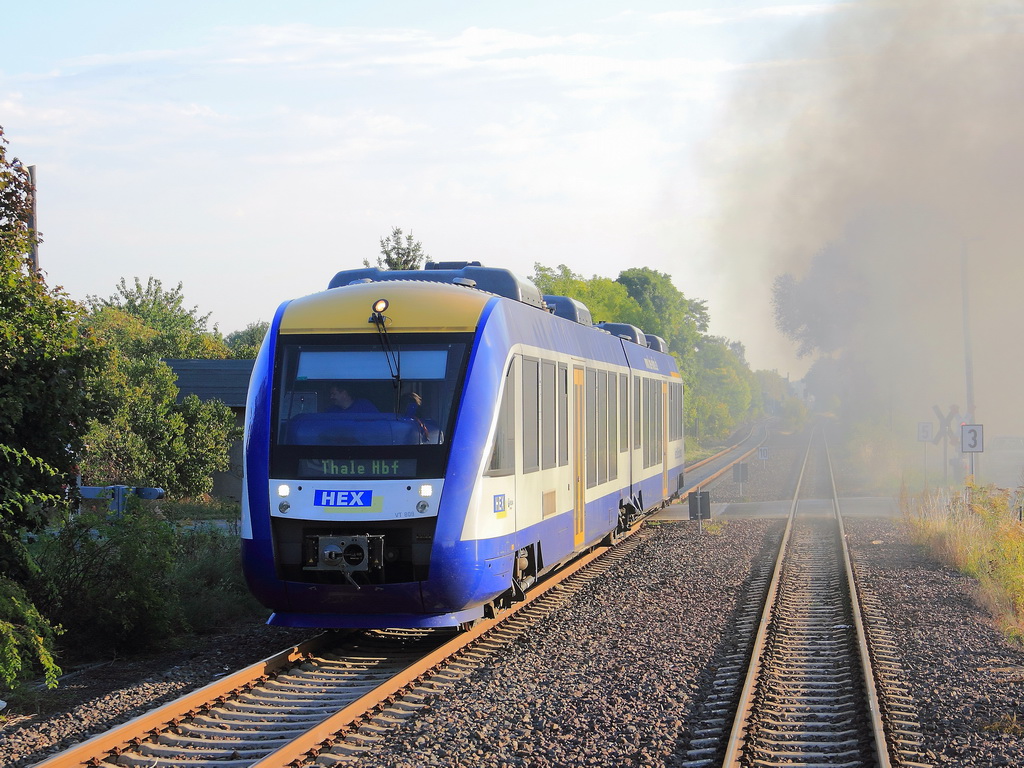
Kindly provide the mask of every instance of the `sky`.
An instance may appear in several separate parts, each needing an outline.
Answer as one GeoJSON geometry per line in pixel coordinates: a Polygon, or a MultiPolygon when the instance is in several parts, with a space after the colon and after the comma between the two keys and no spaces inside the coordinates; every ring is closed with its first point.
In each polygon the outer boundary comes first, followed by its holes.
{"type": "Polygon", "coordinates": [[[904,421],[935,420],[932,407],[968,409],[968,390],[974,390],[975,420],[989,422],[992,434],[1023,434],[1020,291],[1024,281],[1024,151],[1024,0],[715,0],[588,0],[497,2],[318,0],[35,1],[2,8],[6,33],[0,51],[0,117],[11,155],[37,167],[41,268],[74,298],[112,296],[120,278],[183,283],[184,296],[226,334],[272,316],[282,301],[325,289],[334,272],[376,262],[380,239],[401,226],[434,261],[476,260],[529,276],[537,263],[606,278],[638,265],[666,273],[688,298],[706,301],[713,333],[744,344],[749,365],[799,379],[813,362],[775,328],[771,288],[780,274],[827,287],[810,311],[842,329],[843,354],[861,365],[865,388],[884,393],[904,421]],[[965,337],[974,335],[969,382],[965,337]]]}
{"type": "Polygon", "coordinates": [[[744,342],[754,367],[804,368],[772,327],[765,286],[760,286],[760,317],[746,311],[735,274],[743,265],[722,263],[710,218],[714,204],[701,160],[723,120],[736,85],[756,69],[778,64],[794,53],[778,46],[794,29],[837,13],[843,3],[715,2],[369,2],[360,0],[210,1],[38,0],[4,7],[5,39],[0,55],[0,118],[12,155],[37,168],[40,263],[51,285],[62,285],[75,298],[111,296],[120,279],[158,277],[167,287],[182,282],[186,298],[226,334],[256,320],[270,320],[280,301],[322,290],[336,271],[376,262],[380,239],[399,226],[434,260],[476,260],[530,276],[536,263],[612,278],[629,267],[644,266],[669,274],[686,297],[707,301],[714,333],[744,342]]]}

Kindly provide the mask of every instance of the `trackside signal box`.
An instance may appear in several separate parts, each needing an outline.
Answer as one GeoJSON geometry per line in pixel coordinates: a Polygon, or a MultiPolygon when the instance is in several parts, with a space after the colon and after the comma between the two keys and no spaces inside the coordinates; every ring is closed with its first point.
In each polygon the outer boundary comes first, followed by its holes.
{"type": "Polygon", "coordinates": [[[711,518],[710,494],[707,490],[706,491],[692,492],[688,495],[689,515],[689,520],[702,520],[711,518]]]}

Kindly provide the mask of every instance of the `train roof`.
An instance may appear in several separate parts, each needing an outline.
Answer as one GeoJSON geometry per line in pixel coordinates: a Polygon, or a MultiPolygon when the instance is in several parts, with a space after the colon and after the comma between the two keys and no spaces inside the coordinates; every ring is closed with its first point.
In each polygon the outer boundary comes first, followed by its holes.
{"type": "Polygon", "coordinates": [[[532,282],[517,275],[508,269],[484,267],[478,262],[427,262],[423,270],[382,270],[374,267],[339,271],[329,283],[331,289],[357,283],[405,280],[412,281],[449,283],[473,288],[515,300],[542,309],[547,308],[539,290],[532,282]]]}
{"type": "Polygon", "coordinates": [[[667,343],[662,337],[654,334],[645,334],[648,347],[662,353],[668,353],[669,351],[667,343]]]}
{"type": "Polygon", "coordinates": [[[586,305],[579,301],[566,296],[544,295],[543,299],[556,316],[562,317],[582,325],[593,326],[592,316],[586,305]]]}
{"type": "Polygon", "coordinates": [[[598,327],[616,336],[632,341],[640,346],[645,347],[649,346],[646,336],[642,330],[630,324],[624,323],[600,322],[598,327]]]}
{"type": "Polygon", "coordinates": [[[641,329],[626,323],[600,323],[595,326],[591,313],[584,303],[570,297],[550,295],[542,295],[534,283],[505,268],[483,267],[479,261],[427,262],[423,269],[401,270],[384,270],[373,267],[345,270],[336,273],[328,285],[328,290],[356,284],[398,281],[432,282],[463,286],[514,300],[547,311],[583,326],[599,328],[615,336],[632,341],[642,347],[648,347],[660,352],[667,352],[667,344],[659,337],[645,334],[641,329]]]}

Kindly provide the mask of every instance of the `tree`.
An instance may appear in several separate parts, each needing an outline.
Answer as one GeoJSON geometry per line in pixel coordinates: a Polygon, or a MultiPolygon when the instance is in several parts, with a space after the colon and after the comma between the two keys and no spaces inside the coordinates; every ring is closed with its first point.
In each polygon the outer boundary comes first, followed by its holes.
{"type": "Polygon", "coordinates": [[[624,285],[608,278],[600,277],[596,275],[589,279],[574,273],[565,264],[559,265],[556,271],[535,262],[532,279],[543,294],[568,296],[582,302],[588,307],[595,322],[615,322],[632,324],[648,332],[644,327],[645,317],[641,307],[630,296],[624,285]]]}
{"type": "Polygon", "coordinates": [[[92,420],[88,435],[89,450],[82,460],[82,476],[88,484],[158,485],[171,495],[194,497],[211,491],[213,473],[228,468],[228,451],[237,431],[230,409],[218,401],[201,402],[193,395],[179,402],[174,372],[160,358],[227,358],[231,351],[216,330],[207,330],[208,315],[200,315],[197,308],[186,309],[181,284],[171,291],[165,290],[159,280],[150,278],[145,288],[137,278],[132,288],[122,279],[115,294],[108,299],[88,298],[92,309],[88,319],[94,335],[105,343],[110,358],[95,387],[108,406],[111,418],[92,420]]]}
{"type": "MultiPolygon", "coordinates": [[[[197,306],[187,310],[184,305],[183,286],[180,281],[174,290],[166,290],[159,279],[150,277],[144,288],[137,276],[130,288],[123,277],[119,282],[115,294],[105,300],[91,295],[87,300],[94,317],[106,312],[119,313],[138,320],[139,326],[150,330],[145,334],[137,334],[132,343],[137,345],[131,351],[135,354],[150,354],[163,358],[223,359],[230,356],[230,350],[215,326],[211,331],[207,326],[210,314],[200,315],[197,306]]],[[[128,321],[103,318],[103,324],[128,321]]]]}
{"type": "Polygon", "coordinates": [[[762,402],[765,410],[772,415],[778,415],[784,402],[792,396],[790,390],[787,379],[783,378],[776,370],[761,369],[755,372],[755,378],[760,388],[762,402]]]}
{"type": "MultiPolygon", "coordinates": [[[[381,255],[377,260],[378,268],[393,270],[406,270],[419,269],[427,256],[422,250],[421,242],[414,240],[412,232],[403,236],[403,230],[398,227],[394,227],[390,236],[380,240],[381,255]]],[[[364,260],[364,265],[370,267],[369,262],[364,260]]]]}
{"type": "Polygon", "coordinates": [[[762,396],[755,378],[746,363],[744,345],[706,334],[711,319],[704,301],[687,299],[672,283],[668,275],[646,268],[633,268],[622,272],[616,281],[596,276],[588,279],[574,273],[564,264],[555,269],[538,264],[534,265],[533,280],[544,294],[564,295],[581,301],[588,306],[595,320],[606,320],[633,324],[645,332],[662,336],[677,360],[687,393],[684,399],[684,416],[688,433],[717,438],[727,435],[742,418],[761,411],[762,396]]]}
{"type": "Polygon", "coordinates": [[[704,393],[706,406],[704,413],[696,414],[702,423],[702,435],[717,438],[724,437],[749,413],[754,402],[754,391],[758,392],[754,375],[730,346],[728,340],[720,337],[704,336],[697,352],[697,373],[695,385],[699,392],[704,393]]]}
{"type": "Polygon", "coordinates": [[[778,276],[773,284],[773,303],[776,325],[781,332],[798,344],[798,355],[805,356],[816,352],[828,355],[846,348],[856,333],[870,304],[863,298],[868,294],[857,266],[858,260],[848,251],[833,243],[815,256],[805,277],[800,280],[789,273],[778,276]]]}
{"type": "Polygon", "coordinates": [[[49,650],[54,631],[35,609],[23,588],[39,571],[22,542],[22,531],[40,531],[54,509],[68,505],[70,488],[74,488],[77,461],[82,452],[87,422],[97,407],[90,382],[102,368],[105,357],[84,326],[84,309],[58,289],[48,289],[41,273],[34,272],[26,254],[39,236],[27,227],[31,190],[26,172],[16,160],[7,162],[6,141],[0,128],[0,686],[12,687],[31,673],[34,662],[42,666],[49,684],[54,684],[58,671],[49,650]]]}
{"type": "Polygon", "coordinates": [[[620,274],[616,281],[625,286],[629,294],[643,311],[646,331],[663,337],[685,371],[690,372],[694,364],[695,352],[702,334],[706,334],[710,321],[705,301],[688,300],[672,283],[670,276],[644,267],[628,269],[620,274]]]}
{"type": "Polygon", "coordinates": [[[269,323],[265,321],[249,323],[244,329],[233,332],[226,337],[226,342],[233,359],[255,359],[258,353],[269,327],[269,323]]]}

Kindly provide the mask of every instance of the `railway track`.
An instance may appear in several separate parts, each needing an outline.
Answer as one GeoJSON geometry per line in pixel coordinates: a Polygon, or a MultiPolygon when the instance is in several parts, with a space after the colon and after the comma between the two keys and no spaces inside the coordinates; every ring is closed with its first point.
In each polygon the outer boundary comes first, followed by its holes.
{"type": "MultiPolygon", "coordinates": [[[[632,535],[613,549],[598,549],[557,576],[512,610],[460,634],[449,631],[388,631],[328,634],[279,655],[39,764],[39,768],[78,766],[335,766],[357,764],[437,695],[483,665],[491,654],[514,641],[599,574],[627,557],[641,537],[632,535]]],[[[850,765],[917,766],[920,738],[912,703],[899,686],[901,672],[894,660],[896,639],[873,628],[870,654],[864,652],[866,631],[843,605],[857,590],[841,586],[853,573],[840,548],[844,538],[833,486],[829,501],[821,488],[795,495],[783,547],[789,563],[762,564],[751,574],[743,614],[736,620],[729,659],[719,666],[714,687],[685,751],[686,766],[850,765]],[[870,692],[874,678],[861,672],[860,655],[874,658],[881,682],[872,706],[870,692]],[[770,593],[781,598],[771,609],[763,609],[763,597],[770,593]],[[888,736],[878,724],[873,732],[864,725],[885,718],[888,736]],[[749,659],[758,660],[746,676],[749,659]]],[[[804,485],[810,445],[797,486],[804,485]]],[[[876,609],[873,625],[883,620],[876,609]]]]}
{"type": "Polygon", "coordinates": [[[626,557],[638,545],[639,524],[613,547],[598,547],[544,582],[511,609],[464,632],[449,630],[380,630],[327,633],[238,672],[37,764],[34,768],[68,768],[79,766],[169,768],[182,765],[224,768],[334,765],[351,761],[424,705],[424,701],[484,664],[488,656],[513,640],[593,580],[626,557]]]}
{"type": "Polygon", "coordinates": [[[717,672],[713,694],[705,701],[700,722],[688,744],[686,766],[744,766],[919,766],[921,735],[913,705],[900,683],[901,671],[895,660],[895,640],[885,629],[883,616],[869,600],[867,612],[871,617],[871,632],[863,617],[853,567],[846,549],[844,528],[823,432],[818,452],[813,454],[814,436],[809,440],[776,563],[752,575],[745,604],[737,620],[733,645],[717,672]]]}

